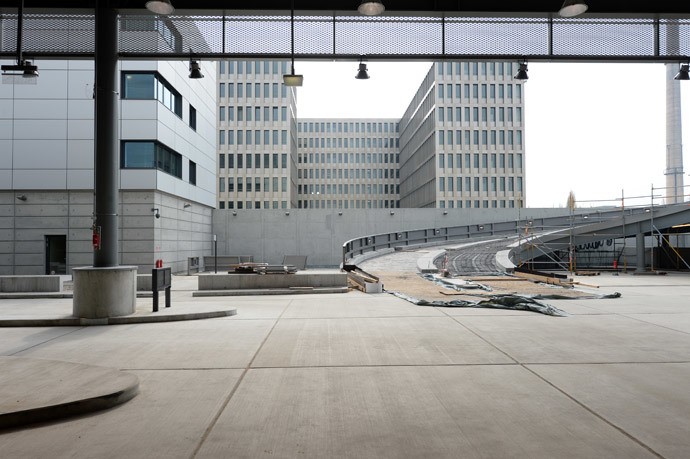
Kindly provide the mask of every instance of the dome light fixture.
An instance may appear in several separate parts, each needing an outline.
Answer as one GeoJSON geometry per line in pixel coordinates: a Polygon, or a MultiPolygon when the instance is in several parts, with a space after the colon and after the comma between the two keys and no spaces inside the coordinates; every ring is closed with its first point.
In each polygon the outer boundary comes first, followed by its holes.
{"type": "Polygon", "coordinates": [[[359,69],[355,77],[357,79],[363,80],[365,79],[369,79],[370,77],[368,73],[366,64],[364,63],[363,62],[363,58],[361,58],[360,61],[359,65],[359,69]]]}
{"type": "Polygon", "coordinates": [[[363,0],[358,8],[358,12],[363,15],[370,16],[374,16],[381,15],[385,10],[385,6],[379,1],[363,0]]]}
{"type": "Polygon", "coordinates": [[[169,15],[173,13],[175,9],[169,0],[148,0],[145,5],[148,10],[156,14],[163,15],[169,15]]]}
{"type": "Polygon", "coordinates": [[[582,14],[587,11],[588,5],[584,1],[574,0],[565,0],[562,7],[559,11],[559,16],[569,18],[578,16],[582,14]]]}
{"type": "Polygon", "coordinates": [[[199,79],[204,78],[204,76],[201,71],[199,62],[195,60],[190,60],[190,71],[189,78],[192,79],[199,79]]]}
{"type": "Polygon", "coordinates": [[[517,80],[526,80],[529,78],[527,72],[527,64],[528,63],[524,62],[523,63],[519,63],[519,66],[517,71],[513,78],[517,80]]]}
{"type": "Polygon", "coordinates": [[[681,64],[678,73],[675,75],[674,80],[690,80],[690,65],[686,64],[681,64]]]}

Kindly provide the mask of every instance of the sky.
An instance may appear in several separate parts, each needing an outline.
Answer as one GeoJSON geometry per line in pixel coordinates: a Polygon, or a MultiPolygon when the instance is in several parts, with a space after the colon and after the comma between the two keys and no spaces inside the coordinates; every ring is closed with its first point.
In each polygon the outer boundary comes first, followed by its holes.
{"type": "MultiPolygon", "coordinates": [[[[620,205],[621,195],[626,196],[626,206],[648,204],[652,184],[656,187],[665,187],[665,70],[663,64],[595,63],[535,63],[529,63],[529,79],[525,86],[525,131],[526,203],[528,207],[564,207],[569,193],[573,191],[579,206],[620,205]]],[[[368,62],[370,80],[355,80],[358,62],[300,62],[295,64],[297,74],[304,74],[304,86],[297,90],[297,113],[299,118],[322,117],[401,117],[431,66],[430,62],[368,62]]],[[[682,108],[690,107],[690,82],[681,82],[682,108]]],[[[690,184],[690,155],[684,151],[685,185],[690,184]]],[[[683,120],[683,138],[690,136],[690,111],[683,120]]],[[[665,190],[656,190],[655,195],[664,194],[665,190]]]]}

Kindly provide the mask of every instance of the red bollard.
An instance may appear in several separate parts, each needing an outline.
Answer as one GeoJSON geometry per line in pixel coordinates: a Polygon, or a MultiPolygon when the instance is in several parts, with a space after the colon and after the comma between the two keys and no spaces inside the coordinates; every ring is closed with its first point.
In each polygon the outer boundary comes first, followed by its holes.
{"type": "Polygon", "coordinates": [[[618,262],[614,260],[613,265],[614,270],[617,270],[618,268],[618,262]]]}

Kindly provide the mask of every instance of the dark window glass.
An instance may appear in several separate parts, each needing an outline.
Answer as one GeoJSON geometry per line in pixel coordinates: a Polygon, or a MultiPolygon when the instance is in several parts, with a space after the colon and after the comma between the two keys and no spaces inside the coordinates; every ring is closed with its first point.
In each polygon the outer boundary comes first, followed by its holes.
{"type": "Polygon", "coordinates": [[[196,185],[196,163],[195,163],[191,161],[189,163],[189,183],[193,185],[196,185]]]}

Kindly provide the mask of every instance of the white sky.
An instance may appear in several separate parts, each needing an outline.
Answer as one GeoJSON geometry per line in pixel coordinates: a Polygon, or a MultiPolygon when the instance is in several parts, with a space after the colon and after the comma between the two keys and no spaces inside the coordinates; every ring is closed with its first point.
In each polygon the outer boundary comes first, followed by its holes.
{"type": "MultiPolygon", "coordinates": [[[[577,201],[620,198],[622,189],[627,197],[649,195],[652,182],[656,188],[665,186],[665,70],[662,64],[622,64],[529,63],[529,79],[525,87],[525,150],[527,207],[559,207],[565,205],[569,191],[574,191],[577,201]]],[[[304,86],[298,89],[297,109],[299,118],[318,117],[401,117],[430,67],[431,63],[411,62],[368,62],[370,80],[355,80],[358,62],[295,62],[296,73],[304,75],[304,86]]],[[[682,82],[682,107],[690,107],[690,82],[682,82]]],[[[684,151],[685,183],[689,184],[690,155],[684,151]]],[[[683,138],[690,136],[690,112],[683,119],[683,138]]],[[[626,205],[642,204],[644,200],[626,199],[626,205]]],[[[587,204],[581,201],[581,206],[616,204],[605,202],[587,204]]]]}

